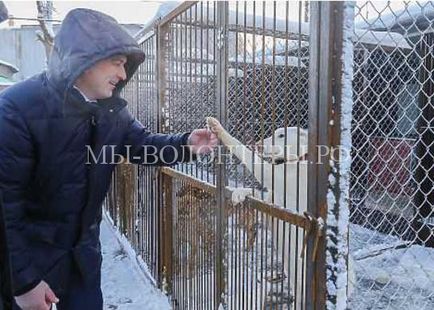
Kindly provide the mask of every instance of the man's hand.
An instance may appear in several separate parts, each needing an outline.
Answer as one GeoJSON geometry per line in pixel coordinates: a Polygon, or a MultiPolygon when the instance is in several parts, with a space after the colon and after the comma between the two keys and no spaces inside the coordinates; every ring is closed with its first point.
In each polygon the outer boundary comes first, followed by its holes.
{"type": "Polygon", "coordinates": [[[46,282],[41,281],[37,286],[28,292],[22,295],[15,297],[16,302],[19,307],[23,310],[47,310],[51,309],[52,303],[56,303],[59,301],[55,294],[50,288],[46,282]]]}
{"type": "Polygon", "coordinates": [[[192,152],[196,154],[206,154],[211,153],[212,149],[218,145],[218,139],[216,135],[207,129],[197,129],[192,131],[188,139],[188,143],[192,152]]]}

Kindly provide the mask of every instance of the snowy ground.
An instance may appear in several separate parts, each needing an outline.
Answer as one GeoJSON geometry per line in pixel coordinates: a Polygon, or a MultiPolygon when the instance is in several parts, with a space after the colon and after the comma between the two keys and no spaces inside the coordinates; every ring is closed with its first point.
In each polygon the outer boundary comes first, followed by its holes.
{"type": "Polygon", "coordinates": [[[355,269],[357,277],[356,290],[351,298],[350,308],[359,310],[384,309],[419,309],[434,309],[434,249],[414,244],[407,244],[396,237],[383,234],[352,224],[350,228],[350,249],[355,259],[355,269]]]}
{"type": "Polygon", "coordinates": [[[101,239],[103,256],[102,277],[102,288],[104,299],[104,310],[111,310],[115,309],[122,310],[162,310],[171,309],[167,299],[163,293],[153,286],[150,280],[141,275],[137,265],[131,260],[126,251],[124,251],[118,241],[114,232],[105,219],[101,225],[101,239]]]}

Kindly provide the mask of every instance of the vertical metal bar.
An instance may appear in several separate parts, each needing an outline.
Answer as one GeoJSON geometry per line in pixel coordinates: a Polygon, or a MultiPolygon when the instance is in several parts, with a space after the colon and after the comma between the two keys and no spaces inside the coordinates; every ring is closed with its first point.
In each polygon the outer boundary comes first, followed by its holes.
{"type": "MultiPolygon", "coordinates": [[[[215,27],[215,9],[213,9],[213,16],[210,16],[210,3],[208,0],[206,8],[206,15],[207,27],[206,36],[207,64],[206,70],[207,78],[207,84],[213,84],[215,72],[215,53],[212,54],[212,74],[213,78],[209,77],[211,76],[209,71],[210,65],[210,49],[211,51],[210,42],[211,40],[210,35],[211,33],[214,44],[216,30],[215,27]],[[214,26],[210,33],[210,19],[212,19],[214,26]]],[[[213,276],[215,273],[215,268],[211,269],[210,276],[210,281],[207,277],[206,282],[206,294],[208,299],[212,293],[212,289],[210,283],[211,281],[213,284],[213,276]]],[[[217,104],[211,101],[210,93],[207,87],[207,98],[206,102],[209,104],[217,104]]],[[[209,218],[212,216],[207,214],[207,221],[208,219],[210,224],[214,222],[209,218]]],[[[212,309],[211,307],[212,303],[208,301],[207,305],[207,309],[212,309]]],[[[214,241],[213,248],[217,241],[217,233],[215,233],[214,241]]],[[[212,177],[212,183],[215,184],[215,175],[213,172],[212,177]]],[[[210,255],[207,252],[207,261],[211,261],[210,255]]],[[[207,172],[207,182],[211,181],[207,172]]],[[[211,87],[212,90],[215,91],[215,89],[211,87]]],[[[214,227],[211,228],[214,229],[214,227]]],[[[213,251],[214,253],[214,247],[213,251]]]]}
{"type": "MultiPolygon", "coordinates": [[[[165,120],[161,119],[165,116],[161,112],[166,100],[165,95],[167,85],[166,82],[166,62],[167,46],[166,37],[168,29],[168,24],[163,25],[158,25],[156,28],[156,38],[157,42],[156,51],[156,70],[157,100],[158,104],[155,105],[156,110],[155,114],[157,119],[156,122],[156,128],[160,133],[164,128],[165,120]]],[[[158,272],[159,276],[160,284],[163,283],[164,271],[164,254],[165,244],[168,240],[165,239],[169,237],[164,234],[158,234],[157,238],[159,239],[158,244],[160,245],[159,258],[159,268],[158,272]]],[[[160,180],[158,190],[159,195],[157,208],[164,208],[161,188],[162,182],[161,177],[160,180]]],[[[161,217],[157,222],[165,222],[161,217]]],[[[147,196],[146,202],[148,202],[148,198],[147,196]]],[[[148,242],[148,250],[150,246],[148,242]]],[[[148,218],[147,222],[149,222],[148,218]]]]}
{"type": "MultiPolygon", "coordinates": [[[[187,24],[187,11],[184,11],[180,16],[181,29],[180,46],[180,88],[181,99],[178,104],[186,104],[185,98],[187,89],[185,89],[187,84],[188,67],[187,56],[188,51],[187,44],[188,37],[187,24]]],[[[188,300],[187,281],[185,280],[187,276],[186,267],[183,263],[181,266],[182,273],[181,271],[181,296],[182,306],[184,309],[188,309],[188,300]]],[[[184,164],[181,166],[182,172],[186,172],[186,168],[184,164]]],[[[179,119],[186,117],[180,113],[179,119]]],[[[176,130],[179,130],[179,125],[177,122],[176,130]]],[[[185,223],[185,229],[188,229],[187,223],[185,223]]],[[[181,241],[181,250],[184,245],[183,245],[181,241]]],[[[176,118],[176,115],[174,115],[174,122],[176,118]]],[[[186,200],[185,195],[182,199],[186,200]]],[[[182,251],[180,257],[183,255],[182,251]]],[[[177,105],[177,103],[173,104],[177,105]]],[[[184,185],[182,182],[182,186],[184,185]]],[[[186,119],[183,120],[187,121],[186,119]]]]}
{"type": "MultiPolygon", "coordinates": [[[[297,139],[297,154],[300,155],[300,135],[299,131],[301,127],[301,119],[300,114],[301,110],[300,105],[301,100],[300,91],[300,80],[301,54],[301,36],[302,30],[301,7],[301,3],[298,3],[299,8],[298,23],[298,30],[299,34],[298,41],[298,59],[297,90],[297,101],[296,108],[297,114],[296,119],[298,128],[297,139]]],[[[299,259],[296,259],[295,270],[295,281],[297,284],[295,285],[296,293],[298,286],[301,286],[300,296],[295,295],[300,301],[300,308],[304,308],[304,298],[303,294],[305,291],[305,274],[304,265],[305,267],[304,259],[306,256],[302,255],[303,258],[301,264],[301,269],[298,264],[299,259]],[[299,272],[301,275],[302,283],[297,283],[299,272]]],[[[303,249],[299,247],[300,242],[300,238],[304,238],[305,232],[296,227],[295,230],[296,247],[296,251],[297,255],[300,255],[300,251],[303,251],[303,249]]],[[[300,180],[301,179],[297,178],[296,187],[296,209],[299,213],[300,209],[300,180]]],[[[297,175],[299,175],[301,170],[298,162],[297,165],[297,175]]]]}
{"type": "Polygon", "coordinates": [[[163,177],[163,185],[165,197],[165,204],[163,210],[163,216],[164,220],[163,225],[163,232],[165,236],[163,266],[165,273],[163,276],[165,276],[166,286],[165,290],[170,296],[172,293],[173,265],[172,266],[173,259],[172,251],[173,245],[173,198],[173,184],[172,177],[165,175],[163,177]]]}
{"type": "MultiPolygon", "coordinates": [[[[330,135],[328,139],[330,146],[334,149],[340,148],[341,142],[341,122],[344,121],[342,107],[342,88],[343,64],[342,60],[343,56],[343,42],[344,36],[343,32],[344,26],[344,7],[350,5],[343,2],[332,3],[330,10],[331,17],[330,21],[331,35],[329,46],[332,53],[328,60],[328,66],[331,70],[330,75],[330,83],[331,92],[326,100],[329,102],[327,119],[324,118],[324,131],[329,128],[330,135]]],[[[346,173],[339,170],[344,169],[340,164],[340,160],[349,160],[345,158],[340,158],[340,154],[336,153],[333,159],[336,170],[332,172],[336,180],[335,185],[330,187],[336,198],[336,208],[334,211],[336,218],[340,219],[345,216],[341,211],[346,206],[340,205],[341,197],[348,197],[349,193],[341,192],[341,183],[346,182],[340,176],[346,173]]],[[[337,230],[336,234],[338,237],[348,232],[341,227],[336,226],[337,230]]],[[[349,246],[340,244],[340,248],[349,246]]],[[[347,303],[347,299],[345,295],[344,301],[347,303]]],[[[342,253],[336,253],[338,257],[342,253]]],[[[348,262],[347,256],[344,261],[348,262]]],[[[336,227],[329,227],[329,230],[336,227]]],[[[327,171],[330,172],[330,166],[327,171]]]]}
{"type": "Polygon", "coordinates": [[[157,82],[158,94],[157,101],[158,99],[157,114],[157,129],[160,133],[163,129],[163,125],[165,120],[161,118],[164,117],[161,112],[163,107],[165,107],[166,99],[167,79],[166,75],[167,65],[167,57],[166,59],[167,51],[167,42],[166,38],[168,33],[168,24],[158,26],[157,41],[157,82]]]}
{"type": "MultiPolygon", "coordinates": [[[[233,213],[230,216],[231,220],[230,225],[232,233],[229,237],[231,243],[231,247],[228,251],[228,255],[230,252],[230,268],[231,278],[227,280],[228,289],[230,287],[232,292],[236,292],[232,295],[230,306],[229,305],[230,309],[235,309],[234,305],[236,300],[237,292],[239,292],[238,287],[234,286],[239,284],[236,281],[236,270],[237,272],[235,253],[240,253],[236,251],[236,246],[238,242],[237,237],[236,239],[237,231],[235,228],[237,223],[234,219],[237,213],[235,210],[235,206],[232,206],[233,213]]],[[[236,73],[234,82],[235,90],[235,105],[239,104],[238,103],[238,87],[237,89],[238,81],[237,77],[238,67],[238,31],[236,30],[233,34],[235,38],[235,64],[234,68],[236,73]]],[[[239,2],[235,2],[235,24],[238,25],[239,21],[238,22],[239,6],[239,2]]],[[[238,186],[238,178],[236,178],[235,188],[238,186]]],[[[231,165],[231,169],[233,168],[231,165]]]]}
{"type": "MultiPolygon", "coordinates": [[[[265,65],[266,43],[266,6],[266,2],[262,0],[262,24],[260,25],[261,35],[261,63],[259,64],[261,73],[260,108],[260,136],[261,144],[264,144],[265,132],[265,122],[266,86],[265,82],[267,70],[265,65]]],[[[261,222],[265,223],[265,227],[261,231],[265,233],[265,243],[262,241],[261,248],[261,263],[265,262],[265,269],[261,268],[261,271],[265,270],[265,274],[261,278],[265,280],[261,284],[266,286],[265,294],[264,299],[261,303],[262,305],[266,305],[268,301],[267,296],[270,294],[267,282],[268,273],[268,269],[273,267],[268,265],[269,247],[267,244],[270,231],[270,215],[265,213],[265,219],[263,214],[261,211],[261,222]],[[264,243],[265,245],[265,250],[263,253],[264,243]]],[[[259,169],[261,169],[261,184],[264,184],[265,166],[261,164],[259,169]]],[[[271,201],[274,201],[273,185],[274,185],[272,180],[272,188],[270,191],[271,197],[271,201]]],[[[271,247],[274,247],[273,240],[271,242],[271,247]]],[[[271,254],[271,265],[273,262],[273,258],[271,254]]],[[[262,199],[264,199],[264,195],[262,194],[262,199]]],[[[256,59],[256,54],[253,55],[256,59]]],[[[273,234],[270,238],[273,239],[273,234]]]]}
{"type": "MultiPolygon", "coordinates": [[[[200,2],[200,61],[201,59],[200,68],[200,88],[203,92],[204,87],[203,78],[204,71],[203,68],[203,63],[204,59],[203,54],[203,37],[204,31],[203,33],[204,28],[203,15],[203,2],[200,2]]],[[[203,280],[206,276],[206,272],[199,271],[198,276],[200,277],[199,284],[199,292],[201,296],[200,303],[200,307],[198,308],[203,308],[206,299],[204,295],[204,284],[203,280]]],[[[200,251],[199,256],[199,266],[202,266],[202,270],[206,271],[205,264],[204,255],[207,251],[200,251]]],[[[206,214],[208,210],[208,202],[203,202],[201,207],[204,208],[206,214]]],[[[203,166],[201,170],[201,175],[200,179],[203,180],[204,172],[203,166]]],[[[204,101],[202,101],[202,109],[205,110],[204,101]]]]}
{"type": "MultiPolygon", "coordinates": [[[[343,2],[311,2],[310,52],[310,62],[309,115],[309,156],[308,201],[308,209],[314,216],[326,219],[327,215],[327,206],[328,174],[330,169],[328,156],[319,157],[317,146],[331,146],[339,143],[339,125],[335,125],[336,129],[332,130],[330,121],[333,117],[333,112],[337,115],[337,110],[333,111],[336,103],[340,99],[341,67],[342,36],[343,20],[343,2]]],[[[306,287],[306,309],[324,309],[326,300],[326,247],[325,238],[320,238],[317,247],[316,259],[314,261],[313,250],[315,239],[315,233],[311,233],[308,239],[307,256],[307,272],[306,283],[311,284],[306,287]]]]}
{"type": "Polygon", "coordinates": [[[433,148],[431,142],[434,138],[433,129],[434,110],[432,102],[432,97],[434,84],[431,78],[433,70],[433,59],[432,55],[433,37],[432,33],[424,34],[419,43],[419,53],[422,60],[422,64],[419,75],[419,80],[422,85],[423,90],[420,94],[421,99],[418,101],[421,112],[416,125],[418,134],[421,136],[415,144],[415,155],[418,164],[415,169],[414,178],[418,186],[414,196],[414,217],[411,223],[413,230],[417,232],[417,236],[416,240],[420,243],[430,247],[434,247],[434,240],[430,226],[426,224],[428,218],[432,215],[434,199],[433,184],[432,178],[434,173],[432,166],[433,158],[433,148]]]}
{"type": "MultiPolygon", "coordinates": [[[[218,236],[216,242],[216,286],[215,305],[216,309],[220,305],[225,305],[224,293],[225,291],[225,271],[223,262],[225,258],[224,241],[226,232],[225,213],[225,203],[226,167],[224,159],[222,163],[218,163],[217,176],[217,227],[216,235],[218,236]]],[[[218,50],[216,55],[217,57],[217,92],[218,116],[224,127],[226,124],[226,112],[227,84],[226,68],[227,54],[227,29],[228,7],[228,2],[217,2],[217,18],[216,23],[217,29],[217,42],[218,50]]]]}
{"type": "MultiPolygon", "coordinates": [[[[188,12],[188,18],[187,23],[190,25],[186,29],[186,37],[188,35],[188,42],[185,43],[188,48],[189,55],[185,57],[188,59],[189,67],[187,72],[188,76],[188,90],[187,95],[185,98],[185,109],[183,109],[185,112],[185,124],[189,123],[188,121],[191,116],[189,100],[191,95],[193,96],[194,89],[196,85],[193,81],[193,64],[194,60],[193,61],[194,56],[192,52],[196,53],[195,48],[193,45],[193,29],[192,22],[193,24],[192,8],[189,8],[187,12],[188,12]],[[187,98],[188,95],[188,100],[187,98]]],[[[191,176],[192,172],[192,166],[187,163],[186,164],[186,170],[191,176]]],[[[187,129],[183,127],[183,130],[187,130],[187,129]]],[[[196,67],[196,62],[194,64],[196,67]]]]}
{"type": "MultiPolygon", "coordinates": [[[[309,154],[308,177],[308,211],[316,215],[319,213],[318,196],[319,189],[317,188],[319,168],[314,161],[318,158],[317,150],[319,130],[318,118],[319,116],[320,91],[319,87],[320,81],[320,76],[318,72],[320,65],[320,54],[321,50],[320,41],[321,36],[320,29],[322,11],[320,2],[314,1],[311,4],[311,13],[309,47],[310,45],[309,62],[309,103],[308,107],[309,113],[309,129],[308,150],[309,154]]],[[[306,287],[306,309],[315,309],[318,303],[316,299],[323,299],[325,303],[325,296],[318,296],[320,292],[316,287],[319,286],[315,277],[316,269],[315,263],[312,260],[312,247],[313,243],[310,237],[308,241],[307,254],[307,263],[306,282],[311,284],[306,287]]],[[[323,243],[318,251],[318,259],[323,258],[325,250],[323,243]]],[[[326,295],[323,290],[322,295],[326,295]]]]}

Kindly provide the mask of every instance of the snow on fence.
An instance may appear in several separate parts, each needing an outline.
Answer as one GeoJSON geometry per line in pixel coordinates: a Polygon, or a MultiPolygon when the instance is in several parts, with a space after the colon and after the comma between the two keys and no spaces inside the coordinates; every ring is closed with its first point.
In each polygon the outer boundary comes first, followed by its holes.
{"type": "MultiPolygon", "coordinates": [[[[263,157],[253,166],[266,174],[269,168],[273,176],[270,185],[223,149],[223,162],[207,155],[198,161],[169,168],[118,166],[107,202],[111,216],[148,267],[157,284],[168,294],[175,309],[311,309],[392,309],[433,308],[432,275],[434,271],[432,247],[433,159],[431,121],[433,27],[434,9],[431,3],[388,2],[356,2],[185,2],[138,35],[147,59],[124,91],[130,109],[149,130],[168,133],[186,131],[205,126],[205,116],[217,117],[230,134],[255,153],[265,152],[266,139],[279,127],[299,127],[295,136],[298,164],[263,157]],[[231,201],[234,188],[248,188],[255,197],[237,205],[231,201]],[[303,128],[308,130],[306,158],[301,152],[303,128]],[[323,153],[321,147],[344,149],[340,154],[323,153]]],[[[273,137],[275,145],[280,137],[289,145],[289,133],[273,137]]]]}

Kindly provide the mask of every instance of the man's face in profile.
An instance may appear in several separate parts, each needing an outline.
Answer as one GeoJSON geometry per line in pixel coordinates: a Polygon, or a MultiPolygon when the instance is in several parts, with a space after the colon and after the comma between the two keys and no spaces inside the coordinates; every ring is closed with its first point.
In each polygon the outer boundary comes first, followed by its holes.
{"type": "Polygon", "coordinates": [[[124,64],[128,61],[126,55],[117,55],[98,62],[93,66],[84,72],[77,80],[75,84],[89,99],[94,100],[110,98],[112,96],[117,84],[127,78],[124,64]]]}

